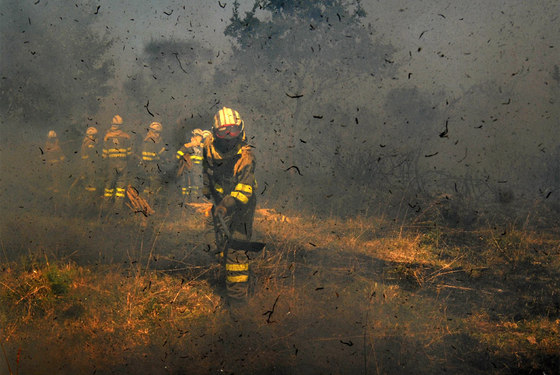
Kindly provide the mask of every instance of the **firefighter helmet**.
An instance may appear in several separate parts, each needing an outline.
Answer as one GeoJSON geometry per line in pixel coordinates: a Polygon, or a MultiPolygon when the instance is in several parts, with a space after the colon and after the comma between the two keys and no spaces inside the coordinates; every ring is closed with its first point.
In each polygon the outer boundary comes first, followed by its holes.
{"type": "Polygon", "coordinates": [[[209,130],[206,130],[202,131],[203,140],[204,139],[205,139],[212,134],[209,130]]]}
{"type": "Polygon", "coordinates": [[[213,133],[219,138],[226,139],[232,139],[236,138],[243,133],[244,129],[244,123],[240,116],[238,112],[230,108],[224,107],[218,111],[218,113],[214,117],[213,133]]]}
{"type": "Polygon", "coordinates": [[[199,137],[204,138],[203,131],[201,129],[197,128],[192,131],[192,135],[193,137],[196,136],[201,136],[199,137]]]}
{"type": "Polygon", "coordinates": [[[98,132],[97,128],[93,127],[88,127],[86,131],[86,135],[91,136],[97,134],[98,132]]]}
{"type": "Polygon", "coordinates": [[[48,138],[56,138],[57,136],[56,132],[54,130],[50,130],[48,133],[48,138]]]}
{"type": "Polygon", "coordinates": [[[157,122],[153,122],[149,125],[149,129],[150,129],[156,132],[160,132],[162,131],[162,127],[161,123],[157,122]]]}
{"type": "Polygon", "coordinates": [[[112,119],[111,125],[122,125],[123,121],[122,117],[121,116],[117,114],[112,119]]]}

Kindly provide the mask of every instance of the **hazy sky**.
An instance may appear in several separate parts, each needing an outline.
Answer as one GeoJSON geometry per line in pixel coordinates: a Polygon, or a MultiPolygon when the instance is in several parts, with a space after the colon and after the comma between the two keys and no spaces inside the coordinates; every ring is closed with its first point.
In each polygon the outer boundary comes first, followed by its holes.
{"type": "MultiPolygon", "coordinates": [[[[397,48],[396,57],[404,66],[417,80],[432,81],[454,91],[463,90],[470,85],[491,79],[504,80],[511,78],[506,75],[530,66],[536,71],[559,61],[560,23],[558,17],[560,13],[560,2],[555,0],[539,1],[507,0],[475,0],[467,2],[447,0],[400,0],[382,1],[366,0],[362,3],[368,15],[365,22],[371,23],[377,32],[376,37],[392,44],[397,48]]],[[[154,1],[113,1],[101,0],[96,23],[99,30],[108,30],[117,40],[114,50],[119,64],[125,66],[132,63],[147,41],[162,39],[193,39],[220,52],[220,56],[226,58],[230,42],[222,33],[232,14],[232,1],[178,1],[174,0],[154,1]]],[[[253,0],[240,0],[241,15],[251,7],[253,0]]]]}
{"type": "MultiPolygon", "coordinates": [[[[390,93],[399,88],[418,90],[429,106],[438,107],[437,124],[423,124],[432,128],[420,129],[433,138],[426,153],[439,151],[441,157],[429,159],[430,163],[462,160],[468,147],[466,162],[471,164],[489,160],[507,164],[525,152],[537,157],[543,155],[539,150],[553,151],[560,143],[558,127],[560,84],[553,73],[560,63],[560,0],[472,0],[467,2],[452,0],[361,0],[367,16],[362,22],[373,27],[372,39],[394,47],[393,60],[397,68],[393,77],[383,77],[382,89],[376,91],[365,85],[355,99],[373,102],[381,113],[390,93]],[[436,137],[444,128],[446,116],[450,118],[449,141],[436,137]],[[476,128],[482,121],[495,121],[490,127],[476,128]]],[[[110,54],[115,63],[117,75],[111,83],[116,89],[112,96],[120,96],[119,90],[132,72],[138,72],[143,62],[143,47],[151,41],[192,40],[216,51],[208,71],[228,61],[230,42],[223,33],[232,14],[233,0],[201,0],[121,1],[101,0],[91,5],[67,3],[69,7],[76,6],[91,17],[95,30],[115,40],[110,54]]],[[[60,13],[60,7],[49,6],[54,0],[26,0],[30,5],[30,22],[56,23],[59,17],[70,17],[60,13]]],[[[381,129],[379,142],[393,141],[383,137],[394,133],[393,125],[407,117],[406,113],[388,120],[386,129],[381,129]]],[[[251,8],[254,0],[241,0],[240,15],[251,8]]],[[[115,107],[113,97],[105,101],[115,107]]]]}

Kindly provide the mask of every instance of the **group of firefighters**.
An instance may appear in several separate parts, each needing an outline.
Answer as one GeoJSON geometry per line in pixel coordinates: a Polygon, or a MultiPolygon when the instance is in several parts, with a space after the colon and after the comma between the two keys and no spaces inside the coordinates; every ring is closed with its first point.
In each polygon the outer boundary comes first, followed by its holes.
{"type": "MultiPolygon", "coordinates": [[[[250,243],[256,203],[254,192],[256,188],[255,171],[255,158],[246,136],[244,122],[237,111],[224,106],[215,114],[211,131],[198,129],[193,130],[190,142],[184,144],[175,154],[176,176],[184,180],[181,190],[185,203],[212,201],[211,217],[215,235],[215,248],[222,258],[225,274],[227,302],[234,309],[247,300],[249,285],[249,249],[228,246],[228,242],[250,243]]],[[[156,203],[162,188],[163,163],[170,159],[167,147],[161,137],[162,123],[151,122],[141,145],[141,153],[134,158],[131,137],[122,127],[124,118],[115,114],[107,131],[100,139],[96,127],[88,127],[80,149],[82,162],[80,179],[85,193],[93,197],[103,196],[104,202],[111,202],[114,208],[121,208],[125,202],[127,185],[133,185],[151,205],[156,203]],[[128,170],[134,159],[138,160],[136,177],[131,182],[128,170]],[[103,165],[104,189],[101,195],[98,186],[100,170],[99,165],[103,165]]],[[[50,130],[45,148],[45,159],[53,176],[60,176],[60,170],[63,166],[64,157],[55,132],[50,130]]],[[[50,188],[55,192],[60,189],[56,182],[61,178],[53,177],[50,188]]]]}

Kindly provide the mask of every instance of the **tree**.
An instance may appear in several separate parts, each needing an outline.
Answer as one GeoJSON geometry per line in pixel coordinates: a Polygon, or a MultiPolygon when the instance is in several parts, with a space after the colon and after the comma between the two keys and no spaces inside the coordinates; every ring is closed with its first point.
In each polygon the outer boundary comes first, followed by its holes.
{"type": "Polygon", "coordinates": [[[113,76],[112,61],[104,56],[111,46],[111,39],[93,33],[91,26],[95,20],[96,2],[85,0],[76,3],[58,2],[33,2],[11,1],[5,2],[0,18],[0,43],[3,51],[0,66],[2,74],[2,89],[0,93],[0,110],[10,118],[23,121],[14,121],[19,127],[21,122],[28,124],[49,124],[55,129],[67,129],[70,123],[79,124],[82,129],[88,116],[92,116],[99,108],[99,99],[109,92],[108,80],[113,76]]]}
{"type": "Polygon", "coordinates": [[[239,13],[239,3],[235,1],[232,19],[225,32],[234,42],[234,50],[230,65],[233,72],[225,71],[223,76],[230,77],[220,82],[223,92],[235,92],[239,105],[256,111],[250,115],[266,125],[265,129],[254,129],[260,141],[280,157],[267,162],[276,163],[279,158],[288,167],[296,164],[302,173],[314,174],[318,177],[330,178],[332,169],[337,167],[339,156],[352,149],[358,139],[372,128],[373,110],[376,99],[372,97],[372,88],[378,86],[384,76],[392,73],[396,66],[391,59],[394,48],[375,39],[373,27],[361,23],[365,14],[359,1],[353,2],[338,0],[316,1],[291,1],[255,1],[253,8],[242,17],[239,13]],[[362,120],[358,130],[359,116],[362,120]]]}

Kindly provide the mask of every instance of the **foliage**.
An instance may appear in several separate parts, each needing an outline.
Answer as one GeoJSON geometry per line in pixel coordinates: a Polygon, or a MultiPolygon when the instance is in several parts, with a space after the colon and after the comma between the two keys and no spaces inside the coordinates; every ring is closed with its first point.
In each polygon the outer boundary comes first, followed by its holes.
{"type": "Polygon", "coordinates": [[[234,40],[234,53],[228,66],[235,66],[235,72],[223,71],[218,82],[221,91],[226,98],[233,98],[241,108],[250,108],[252,118],[266,124],[266,129],[255,127],[251,129],[261,147],[278,155],[288,166],[297,163],[303,174],[313,174],[323,179],[330,175],[330,169],[338,163],[340,149],[364,140],[372,140],[375,132],[359,131],[373,126],[376,117],[371,88],[392,72],[395,66],[391,58],[393,47],[373,38],[373,26],[362,23],[364,13],[359,2],[331,1],[255,1],[252,9],[244,15],[239,14],[239,5],[235,2],[233,14],[225,33],[234,40]]]}
{"type": "MultiPolygon", "coordinates": [[[[15,364],[18,350],[23,350],[22,373],[36,373],[37,363],[64,373],[104,373],[123,368],[123,372],[158,373],[162,369],[176,373],[207,373],[209,369],[240,369],[253,374],[284,366],[294,373],[327,372],[322,366],[329,359],[337,373],[386,372],[437,373],[444,365],[449,373],[480,372],[480,363],[493,362],[499,366],[490,370],[496,374],[537,369],[549,373],[558,362],[560,306],[558,302],[558,227],[545,232],[512,224],[504,230],[481,226],[471,229],[450,227],[441,222],[395,221],[388,215],[327,216],[260,208],[255,215],[255,233],[269,245],[250,261],[255,283],[254,294],[239,320],[230,320],[220,295],[222,290],[216,281],[218,265],[200,240],[204,236],[203,217],[188,216],[153,227],[158,237],[143,236],[127,221],[102,225],[87,221],[88,231],[76,245],[83,259],[76,262],[46,262],[46,253],[52,259],[51,250],[13,262],[5,262],[0,273],[0,322],[5,336],[6,360],[15,364]],[[87,251],[98,255],[101,250],[117,256],[117,247],[126,252],[125,261],[103,256],[89,263],[87,251]],[[126,237],[125,233],[130,231],[143,239],[126,237]],[[137,246],[151,247],[149,253],[137,246]],[[58,363],[46,361],[56,356],[58,363]]],[[[84,231],[83,225],[67,225],[61,235],[49,232],[49,249],[70,238],[70,232],[84,231]]],[[[27,232],[44,233],[40,218],[25,219],[27,232]]]]}
{"type": "MultiPolygon", "coordinates": [[[[145,45],[143,52],[132,74],[124,84],[124,93],[126,99],[123,104],[127,109],[129,113],[134,113],[137,118],[145,122],[156,120],[163,122],[164,128],[184,125],[180,119],[187,117],[192,127],[203,126],[195,123],[200,119],[191,120],[190,117],[195,113],[203,113],[207,111],[208,101],[211,94],[209,84],[212,80],[212,61],[214,57],[211,50],[195,41],[184,41],[170,39],[161,41],[152,40],[145,45]]],[[[184,140],[184,133],[174,135],[184,140]]]]}
{"type": "Polygon", "coordinates": [[[88,0],[70,4],[66,2],[27,2],[11,1],[4,4],[0,25],[0,43],[4,52],[0,64],[2,72],[1,111],[9,115],[32,122],[51,122],[56,130],[67,129],[69,123],[77,124],[94,114],[99,106],[99,98],[108,94],[109,90],[108,81],[113,74],[112,61],[104,56],[113,43],[110,38],[96,34],[92,29],[96,2],[88,0]]]}

